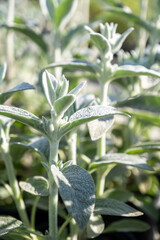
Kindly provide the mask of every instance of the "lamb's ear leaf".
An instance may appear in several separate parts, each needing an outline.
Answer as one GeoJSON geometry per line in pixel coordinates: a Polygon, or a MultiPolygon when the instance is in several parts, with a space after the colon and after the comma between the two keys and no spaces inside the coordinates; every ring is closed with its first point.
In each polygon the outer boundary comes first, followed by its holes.
{"type": "Polygon", "coordinates": [[[2,115],[13,119],[23,123],[24,124],[28,125],[38,130],[39,131],[44,133],[43,125],[41,120],[38,117],[31,113],[27,111],[20,108],[3,105],[0,105],[0,115],[2,115]]]}
{"type": "Polygon", "coordinates": [[[160,78],[160,73],[156,71],[149,69],[146,68],[146,67],[139,65],[123,65],[125,66],[121,66],[117,67],[113,73],[113,74],[110,79],[110,81],[118,78],[130,77],[143,75],[148,76],[156,77],[160,78]]]}
{"type": "Polygon", "coordinates": [[[58,116],[63,116],[64,114],[68,109],[74,102],[76,99],[75,95],[71,94],[69,94],[67,95],[62,97],[58,99],[54,102],[54,108],[58,116]]]}
{"type": "Polygon", "coordinates": [[[20,227],[21,225],[22,227],[22,222],[18,220],[15,218],[8,216],[0,216],[0,236],[1,236],[8,233],[9,232],[14,230],[15,229],[20,227]]]}
{"type": "Polygon", "coordinates": [[[56,183],[59,189],[60,194],[68,211],[72,216],[75,220],[79,227],[82,229],[86,226],[92,213],[94,209],[95,199],[94,184],[93,180],[91,176],[87,171],[80,167],[76,165],[72,165],[64,168],[63,172],[59,171],[57,167],[54,165],[52,165],[51,168],[52,173],[56,183]]]}
{"type": "Polygon", "coordinates": [[[0,67],[0,83],[2,83],[5,77],[7,68],[7,64],[5,63],[3,63],[0,67]]]}
{"type": "Polygon", "coordinates": [[[21,91],[26,90],[35,89],[34,86],[28,83],[24,82],[23,82],[19,84],[13,88],[5,92],[1,93],[0,94],[0,104],[2,104],[15,93],[21,91]]]}
{"type": "Polygon", "coordinates": [[[105,225],[103,219],[101,215],[98,215],[92,214],[87,225],[87,236],[90,240],[90,238],[94,238],[98,236],[103,232],[105,225]]]}
{"type": "Polygon", "coordinates": [[[96,214],[104,215],[119,216],[132,217],[136,217],[142,215],[143,215],[143,213],[137,210],[132,207],[131,207],[127,204],[117,200],[113,199],[101,198],[97,198],[96,200],[94,212],[96,214]]]}
{"type": "Polygon", "coordinates": [[[116,221],[110,224],[104,231],[104,233],[117,232],[143,232],[149,230],[150,228],[149,224],[141,220],[127,219],[127,220],[125,219],[121,219],[123,220],[116,221]]]}
{"type": "Polygon", "coordinates": [[[34,176],[29,178],[25,181],[20,181],[19,184],[22,189],[27,192],[33,195],[40,196],[48,196],[48,190],[49,186],[48,181],[47,179],[41,176],[34,176]]]}
{"type": "Polygon", "coordinates": [[[111,154],[107,154],[101,158],[95,161],[90,164],[90,169],[93,169],[98,167],[107,166],[108,164],[112,164],[114,163],[118,164],[122,164],[135,167],[140,168],[147,170],[153,171],[153,168],[148,165],[145,160],[145,159],[129,154],[121,153],[109,153],[111,154]]]}
{"type": "Polygon", "coordinates": [[[93,120],[102,118],[106,117],[110,117],[117,114],[128,116],[123,113],[119,111],[115,108],[108,106],[90,106],[79,110],[72,115],[71,116],[68,123],[62,127],[61,126],[60,133],[60,137],[64,135],[66,133],[70,131],[74,128],[82,124],[89,122],[93,120]]]}

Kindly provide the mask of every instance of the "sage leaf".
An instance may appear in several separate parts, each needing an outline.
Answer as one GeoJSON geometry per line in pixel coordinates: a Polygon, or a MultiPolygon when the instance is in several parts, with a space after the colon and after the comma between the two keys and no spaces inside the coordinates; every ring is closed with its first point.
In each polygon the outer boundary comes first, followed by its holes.
{"type": "Polygon", "coordinates": [[[56,112],[59,117],[63,117],[64,114],[68,109],[74,102],[76,99],[75,95],[72,94],[68,94],[68,95],[62,97],[58,99],[54,102],[54,108],[56,112]]]}
{"type": "Polygon", "coordinates": [[[94,188],[94,184],[93,180],[91,176],[87,171],[80,167],[76,165],[69,166],[64,168],[62,173],[55,167],[57,166],[52,165],[51,168],[52,173],[56,183],[59,189],[60,194],[68,211],[72,216],[75,220],[79,227],[82,229],[86,226],[92,213],[94,209],[95,197],[94,188]]]}
{"type": "Polygon", "coordinates": [[[103,219],[101,215],[98,215],[92,214],[87,225],[87,237],[90,238],[94,238],[98,236],[103,232],[105,225],[103,219]]]}
{"type": "Polygon", "coordinates": [[[115,232],[142,232],[146,231],[150,229],[150,226],[146,223],[144,221],[131,219],[128,220],[124,219],[122,220],[116,221],[110,224],[104,231],[104,233],[115,232]]]}
{"type": "Polygon", "coordinates": [[[5,105],[0,105],[0,115],[2,115],[13,119],[23,123],[24,124],[28,125],[44,133],[42,122],[38,117],[27,111],[20,108],[7,106],[5,105]]]}
{"type": "Polygon", "coordinates": [[[160,142],[145,142],[147,143],[143,142],[145,143],[140,143],[134,146],[133,147],[126,150],[126,153],[131,154],[135,154],[148,153],[158,151],[160,151],[160,142]]]}
{"type": "Polygon", "coordinates": [[[8,232],[12,231],[17,228],[19,228],[22,224],[23,223],[15,218],[8,216],[0,216],[0,236],[1,236],[8,233],[8,232]]]}
{"type": "Polygon", "coordinates": [[[97,198],[96,200],[94,212],[96,214],[106,215],[117,216],[133,217],[137,217],[138,216],[143,215],[143,213],[137,210],[132,207],[131,207],[127,204],[117,200],[113,199],[101,198],[97,198]]]}
{"type": "Polygon", "coordinates": [[[21,91],[26,90],[35,89],[34,86],[30,85],[29,83],[23,82],[19,84],[15,87],[5,92],[1,93],[0,94],[0,104],[2,104],[15,93],[21,91]]]}
{"type": "Polygon", "coordinates": [[[147,170],[153,171],[152,167],[149,166],[144,159],[133,155],[133,156],[129,154],[121,153],[110,153],[112,154],[107,154],[101,158],[95,161],[90,164],[90,169],[93,169],[98,167],[107,166],[109,164],[114,164],[112,163],[121,164],[125,164],[123,165],[131,166],[144,169],[147,170]]]}
{"type": "Polygon", "coordinates": [[[5,63],[3,63],[0,67],[0,85],[2,83],[5,77],[7,68],[7,64],[5,63]]]}
{"type": "Polygon", "coordinates": [[[48,190],[49,186],[48,181],[47,179],[41,176],[35,176],[30,178],[29,178],[25,181],[20,181],[19,184],[22,189],[27,192],[33,195],[40,196],[48,196],[48,190]]]}
{"type": "Polygon", "coordinates": [[[80,125],[96,119],[100,119],[101,118],[113,116],[113,115],[118,114],[125,115],[125,114],[119,111],[115,108],[108,106],[90,106],[85,108],[84,108],[77,111],[69,118],[69,123],[68,123],[62,127],[61,128],[60,133],[60,137],[74,128],[80,125]]]}

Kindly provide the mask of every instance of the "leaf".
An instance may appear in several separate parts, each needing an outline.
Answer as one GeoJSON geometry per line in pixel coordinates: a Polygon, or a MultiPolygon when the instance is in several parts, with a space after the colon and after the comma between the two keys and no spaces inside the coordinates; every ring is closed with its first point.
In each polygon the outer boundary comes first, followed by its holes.
{"type": "Polygon", "coordinates": [[[150,229],[150,226],[146,223],[144,221],[138,220],[128,219],[130,220],[123,219],[125,220],[122,220],[116,221],[110,224],[104,231],[104,233],[115,232],[142,232],[146,231],[150,229]]]}
{"type": "Polygon", "coordinates": [[[7,64],[5,63],[3,63],[0,68],[0,85],[2,83],[5,77],[7,68],[7,64]]]}
{"type": "Polygon", "coordinates": [[[57,29],[58,27],[62,29],[63,29],[68,22],[72,17],[74,13],[78,3],[78,0],[62,0],[59,5],[55,10],[55,22],[57,29]]]}
{"type": "Polygon", "coordinates": [[[115,108],[108,106],[90,106],[79,110],[72,115],[71,116],[68,123],[62,127],[61,126],[60,132],[60,136],[64,136],[63,135],[71,130],[76,127],[80,125],[96,119],[100,119],[101,118],[113,116],[113,115],[118,114],[124,115],[125,114],[119,111],[115,108]]]}
{"type": "Polygon", "coordinates": [[[25,181],[20,181],[19,184],[22,189],[27,192],[33,195],[40,196],[48,196],[48,192],[49,184],[46,178],[45,178],[41,176],[35,176],[30,178],[29,178],[25,181]]]}
{"type": "Polygon", "coordinates": [[[156,71],[148,69],[146,67],[138,65],[125,65],[115,68],[115,71],[114,71],[112,76],[110,77],[110,81],[114,80],[118,78],[130,77],[143,75],[148,76],[156,77],[160,78],[160,73],[156,71]]]}
{"type": "Polygon", "coordinates": [[[147,143],[143,143],[133,146],[133,147],[126,150],[126,153],[130,154],[134,154],[147,153],[151,152],[160,151],[160,142],[145,142],[147,143]]]}
{"type": "Polygon", "coordinates": [[[0,216],[0,236],[1,236],[8,233],[9,232],[15,229],[20,227],[22,224],[23,223],[15,218],[8,216],[0,216]]]}
{"type": "Polygon", "coordinates": [[[54,107],[56,112],[59,117],[62,117],[69,107],[73,104],[76,99],[75,95],[71,94],[69,94],[67,95],[62,97],[58,99],[54,102],[54,107]]]}
{"type": "Polygon", "coordinates": [[[29,38],[45,52],[47,51],[48,47],[42,36],[43,35],[38,34],[30,28],[27,26],[23,24],[19,24],[13,23],[11,24],[2,24],[1,23],[0,28],[5,28],[9,30],[13,30],[17,32],[19,32],[28,37],[29,38]]]}
{"type": "Polygon", "coordinates": [[[94,120],[88,123],[89,133],[92,141],[97,140],[105,134],[103,133],[106,133],[111,127],[113,125],[114,119],[111,115],[110,117],[107,117],[94,120]]]}
{"type": "Polygon", "coordinates": [[[44,133],[42,122],[38,117],[27,111],[20,108],[7,106],[3,105],[0,105],[0,115],[2,115],[13,119],[23,123],[24,124],[28,125],[38,130],[39,131],[44,133]]]}
{"type": "Polygon", "coordinates": [[[48,19],[49,19],[53,20],[54,16],[54,10],[55,10],[53,1],[51,0],[39,0],[40,5],[41,9],[42,12],[44,16],[48,19]]]}
{"type": "Polygon", "coordinates": [[[48,65],[43,69],[48,69],[53,68],[62,67],[66,69],[66,68],[70,70],[83,71],[87,71],[92,73],[96,73],[96,71],[100,71],[99,67],[96,65],[84,60],[77,60],[73,59],[72,61],[68,61],[56,63],[53,63],[48,65]]]}
{"type": "Polygon", "coordinates": [[[158,95],[150,94],[146,94],[144,95],[140,95],[115,104],[115,106],[120,108],[134,116],[138,118],[143,119],[147,121],[150,121],[159,125],[160,121],[160,115],[159,117],[160,111],[160,98],[158,95]]]}
{"type": "Polygon", "coordinates": [[[108,198],[115,199],[120,201],[125,202],[129,201],[133,195],[132,193],[126,190],[122,189],[107,189],[103,194],[103,198],[108,198]]]}
{"type": "Polygon", "coordinates": [[[71,94],[77,95],[83,88],[86,83],[86,81],[81,82],[78,86],[77,86],[68,93],[71,94]]]}
{"type": "Polygon", "coordinates": [[[76,165],[69,166],[65,168],[64,168],[63,172],[60,172],[53,164],[51,167],[52,174],[59,189],[60,193],[61,196],[68,211],[72,216],[75,220],[79,227],[82,229],[85,227],[88,222],[91,215],[94,209],[95,196],[94,189],[94,184],[93,180],[91,176],[87,171],[80,167],[76,165]]]}
{"type": "Polygon", "coordinates": [[[23,82],[19,84],[15,87],[11,89],[6,92],[0,93],[0,104],[2,104],[15,93],[19,91],[34,89],[35,89],[33,86],[28,83],[24,82],[23,82]]]}
{"type": "Polygon", "coordinates": [[[98,236],[103,232],[105,225],[102,217],[100,216],[102,215],[98,215],[92,214],[87,225],[87,237],[90,238],[94,238],[98,236]]]}
{"type": "Polygon", "coordinates": [[[151,167],[147,164],[145,159],[139,157],[133,156],[129,154],[121,153],[110,153],[112,154],[107,154],[101,158],[95,161],[90,164],[90,169],[93,169],[98,167],[107,166],[108,164],[112,164],[114,163],[119,164],[123,164],[129,166],[131,166],[144,169],[147,170],[153,171],[152,167],[151,167]]]}
{"type": "Polygon", "coordinates": [[[135,217],[142,215],[143,215],[143,213],[131,207],[125,203],[122,202],[114,199],[104,198],[100,198],[96,199],[96,200],[94,212],[96,214],[108,215],[115,216],[135,217]]]}

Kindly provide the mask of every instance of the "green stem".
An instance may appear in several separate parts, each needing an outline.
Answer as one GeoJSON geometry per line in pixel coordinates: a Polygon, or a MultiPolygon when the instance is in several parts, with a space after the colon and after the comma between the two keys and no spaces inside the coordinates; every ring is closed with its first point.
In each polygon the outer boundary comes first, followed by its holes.
{"type": "Polygon", "coordinates": [[[58,234],[59,238],[65,228],[69,223],[71,221],[72,217],[71,216],[66,219],[66,220],[59,229],[58,234]]]}
{"type": "Polygon", "coordinates": [[[34,201],[33,208],[32,206],[31,219],[31,225],[32,229],[35,229],[35,218],[36,214],[37,204],[40,198],[41,197],[37,196],[36,197],[34,201]]]}
{"type": "Polygon", "coordinates": [[[11,157],[9,153],[8,144],[6,144],[5,146],[5,150],[4,148],[1,148],[1,153],[3,160],[4,160],[7,171],[9,181],[13,194],[13,198],[16,205],[17,210],[22,221],[26,227],[30,227],[29,221],[28,218],[26,211],[25,205],[22,197],[21,192],[19,188],[18,182],[16,178],[12,161],[11,157]]]}
{"type": "Polygon", "coordinates": [[[67,143],[68,141],[68,160],[72,160],[75,165],[77,164],[77,133],[74,131],[72,131],[69,135],[68,139],[67,143]]]}
{"type": "Polygon", "coordinates": [[[54,181],[52,173],[50,169],[52,165],[52,164],[56,165],[58,160],[58,155],[59,141],[50,141],[50,152],[49,163],[50,167],[48,172],[49,186],[49,236],[51,240],[58,240],[58,189],[54,181]]]}

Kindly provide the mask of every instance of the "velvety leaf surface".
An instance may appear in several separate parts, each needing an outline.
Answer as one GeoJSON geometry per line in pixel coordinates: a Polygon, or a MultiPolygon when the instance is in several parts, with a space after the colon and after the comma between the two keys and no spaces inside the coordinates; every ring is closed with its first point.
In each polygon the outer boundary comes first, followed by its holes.
{"type": "Polygon", "coordinates": [[[38,117],[27,111],[16,107],[12,107],[4,105],[0,105],[0,115],[2,115],[13,119],[23,123],[32,127],[38,130],[39,131],[44,132],[41,120],[38,117]]]}
{"type": "Polygon", "coordinates": [[[103,157],[95,161],[90,164],[90,169],[92,169],[103,166],[113,163],[122,164],[139,168],[152,171],[153,170],[152,167],[149,166],[144,159],[139,157],[133,156],[129,154],[117,153],[110,153],[112,154],[107,154],[103,157]]]}
{"type": "Polygon", "coordinates": [[[67,95],[62,97],[58,99],[54,102],[54,107],[56,112],[58,116],[63,116],[64,114],[67,110],[74,102],[76,99],[76,98],[73,94],[69,94],[67,95]]]}
{"type": "Polygon", "coordinates": [[[0,104],[2,104],[15,93],[21,91],[26,90],[35,89],[34,86],[30,85],[29,83],[23,82],[19,84],[15,87],[5,92],[1,93],[0,94],[0,104]]]}
{"type": "Polygon", "coordinates": [[[19,228],[22,224],[23,223],[15,218],[8,216],[0,216],[0,236],[6,234],[11,231],[17,228],[19,228]]]}
{"type": "Polygon", "coordinates": [[[123,219],[125,220],[121,220],[114,222],[107,227],[104,231],[105,233],[112,232],[142,232],[146,231],[150,229],[150,226],[146,223],[144,221],[138,220],[134,220],[128,219],[130,220],[123,219]]]}
{"type": "Polygon", "coordinates": [[[36,176],[29,178],[25,181],[20,181],[19,184],[22,189],[27,192],[34,195],[39,196],[48,196],[48,189],[49,185],[47,179],[43,178],[45,177],[39,176],[36,176]]]}
{"type": "Polygon", "coordinates": [[[2,83],[5,77],[7,68],[7,64],[5,63],[3,63],[0,67],[0,83],[2,83]]]}
{"type": "Polygon", "coordinates": [[[160,151],[160,142],[147,142],[149,143],[145,142],[147,143],[141,143],[138,145],[133,146],[133,147],[126,150],[126,153],[131,154],[136,154],[147,153],[151,152],[160,151]]]}
{"type": "Polygon", "coordinates": [[[91,176],[87,171],[80,167],[76,165],[69,166],[65,168],[64,168],[63,172],[61,172],[53,165],[52,164],[51,170],[54,177],[56,183],[59,189],[60,194],[63,200],[68,211],[72,216],[75,220],[80,228],[83,229],[86,225],[94,209],[95,197],[94,188],[94,184],[93,180],[91,176]]]}
{"type": "Polygon", "coordinates": [[[84,81],[82,82],[69,92],[69,94],[72,94],[77,95],[83,88],[86,83],[86,81],[84,81]]]}
{"type": "Polygon", "coordinates": [[[87,237],[90,238],[94,238],[98,236],[103,232],[105,225],[103,219],[101,215],[98,215],[92,214],[87,225],[87,237]]]}
{"type": "Polygon", "coordinates": [[[129,201],[132,196],[133,198],[133,194],[130,192],[124,189],[108,189],[104,192],[103,197],[104,198],[109,198],[124,202],[125,202],[129,201]]]}
{"type": "Polygon", "coordinates": [[[138,216],[143,215],[143,213],[131,207],[125,203],[122,202],[114,199],[104,198],[100,198],[96,199],[96,200],[94,212],[96,214],[106,215],[117,216],[133,217],[137,217],[138,216]]]}

